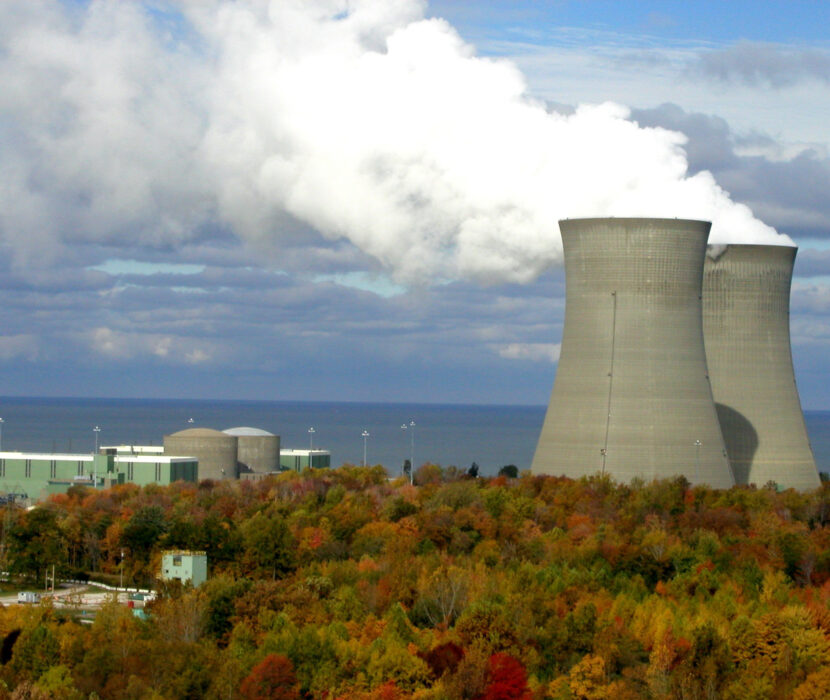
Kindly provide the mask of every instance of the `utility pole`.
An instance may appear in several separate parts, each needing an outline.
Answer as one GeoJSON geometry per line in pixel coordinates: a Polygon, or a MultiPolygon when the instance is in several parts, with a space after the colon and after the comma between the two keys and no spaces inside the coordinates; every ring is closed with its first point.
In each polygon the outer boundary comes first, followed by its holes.
{"type": "Polygon", "coordinates": [[[362,433],[363,441],[363,466],[365,467],[367,463],[367,438],[371,435],[368,431],[364,429],[362,433]]]}
{"type": "Polygon", "coordinates": [[[412,481],[412,473],[414,472],[415,468],[414,452],[415,446],[415,430],[416,424],[414,420],[411,420],[409,424],[411,443],[411,456],[410,461],[411,469],[410,476],[412,481]]]}

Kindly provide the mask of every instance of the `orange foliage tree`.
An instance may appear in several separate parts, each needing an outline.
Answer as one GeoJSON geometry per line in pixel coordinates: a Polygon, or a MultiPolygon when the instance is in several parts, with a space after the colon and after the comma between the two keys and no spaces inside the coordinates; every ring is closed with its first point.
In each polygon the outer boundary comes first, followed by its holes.
{"type": "Polygon", "coordinates": [[[294,700],[300,698],[296,677],[292,663],[287,657],[279,654],[269,654],[251,670],[250,674],[244,679],[240,687],[241,694],[247,700],[294,700]]]}

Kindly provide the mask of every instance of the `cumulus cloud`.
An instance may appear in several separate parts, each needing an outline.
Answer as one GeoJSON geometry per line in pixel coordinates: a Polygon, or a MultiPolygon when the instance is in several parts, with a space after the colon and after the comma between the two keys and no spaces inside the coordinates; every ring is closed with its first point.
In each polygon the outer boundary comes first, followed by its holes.
{"type": "Polygon", "coordinates": [[[0,142],[4,155],[0,171],[0,236],[16,263],[27,268],[55,264],[74,243],[132,241],[148,245],[171,244],[195,236],[199,223],[209,215],[211,198],[204,189],[194,154],[203,130],[203,114],[192,106],[203,83],[201,66],[182,46],[164,43],[148,12],[135,3],[92,2],[83,7],[44,1],[28,3],[4,3],[0,9],[0,25],[7,27],[0,37],[0,142]]]}
{"type": "Polygon", "coordinates": [[[485,281],[528,281],[562,257],[556,219],[583,216],[672,216],[713,220],[712,240],[788,242],[725,192],[706,171],[688,174],[683,135],[666,129],[637,126],[619,104],[582,105],[571,114],[551,112],[528,96],[523,78],[512,63],[479,58],[446,21],[424,18],[424,3],[413,0],[304,0],[183,3],[158,13],[140,4],[94,0],[81,6],[41,0],[27,9],[0,4],[0,35],[0,147],[0,243],[18,267],[53,266],[78,242],[163,249],[197,241],[224,228],[265,249],[303,233],[349,242],[401,281],[426,282],[464,277],[485,281]]]}
{"type": "Polygon", "coordinates": [[[675,104],[664,104],[654,108],[634,110],[631,115],[640,125],[680,132],[688,138],[685,146],[691,173],[709,172],[740,201],[745,203],[769,224],[796,235],[813,238],[826,237],[830,231],[830,201],[826,196],[830,183],[830,159],[825,148],[814,144],[783,143],[765,134],[757,133],[746,135],[735,134],[726,121],[716,116],[687,111],[675,104]]]}

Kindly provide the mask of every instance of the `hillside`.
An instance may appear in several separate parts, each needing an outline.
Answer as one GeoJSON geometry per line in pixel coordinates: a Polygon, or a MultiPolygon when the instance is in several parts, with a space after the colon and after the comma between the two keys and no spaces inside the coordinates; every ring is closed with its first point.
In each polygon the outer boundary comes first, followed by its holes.
{"type": "Polygon", "coordinates": [[[81,575],[145,585],[154,579],[163,549],[206,550],[212,578],[198,589],[166,586],[144,622],[123,606],[107,604],[87,626],[48,605],[0,609],[4,697],[200,698],[311,697],[410,698],[830,698],[830,489],[804,494],[767,489],[691,490],[683,479],[622,487],[599,477],[580,480],[524,475],[517,479],[470,479],[463,473],[427,464],[417,472],[416,485],[388,480],[382,468],[344,467],[336,470],[286,474],[260,482],[210,482],[96,492],[77,487],[30,512],[8,509],[4,520],[5,564],[14,576],[42,583],[45,567],[55,563],[59,577],[81,575]]]}

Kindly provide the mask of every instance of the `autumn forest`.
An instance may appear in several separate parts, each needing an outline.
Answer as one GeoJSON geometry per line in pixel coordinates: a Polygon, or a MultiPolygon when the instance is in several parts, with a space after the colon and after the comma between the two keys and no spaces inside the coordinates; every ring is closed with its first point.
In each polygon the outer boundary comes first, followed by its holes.
{"type": "Polygon", "coordinates": [[[599,476],[580,480],[535,476],[476,478],[461,470],[425,465],[409,480],[388,480],[383,468],[348,467],[283,474],[260,481],[176,483],[168,487],[127,485],[100,492],[77,486],[30,511],[9,506],[3,511],[2,556],[12,581],[42,588],[44,575],[54,565],[58,578],[84,579],[159,589],[143,620],[114,599],[98,610],[91,622],[49,603],[0,608],[0,698],[216,698],[357,698],[366,700],[663,698],[745,700],[768,698],[823,699],[830,697],[830,487],[807,493],[748,488],[717,490],[690,486],[683,478],[622,486],[599,476]],[[209,580],[198,588],[156,581],[164,549],[205,550],[209,561],[209,580]]]}

